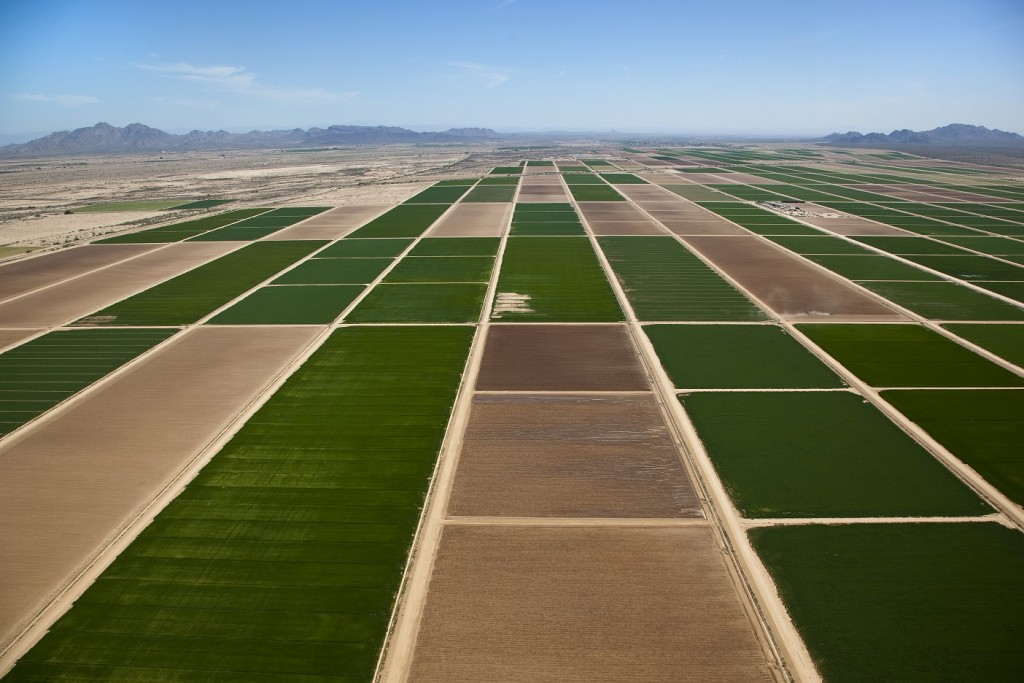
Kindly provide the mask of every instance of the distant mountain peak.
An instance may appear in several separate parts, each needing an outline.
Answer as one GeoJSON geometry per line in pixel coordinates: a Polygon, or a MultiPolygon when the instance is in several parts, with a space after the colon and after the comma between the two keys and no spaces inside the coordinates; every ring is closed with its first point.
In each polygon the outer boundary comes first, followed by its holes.
{"type": "Polygon", "coordinates": [[[137,122],[119,128],[103,121],[92,126],[69,131],[61,131],[24,143],[0,147],[0,157],[65,156],[69,155],[169,151],[305,147],[429,142],[433,143],[479,141],[501,139],[500,135],[490,128],[462,128],[439,132],[418,132],[398,127],[335,125],[324,128],[258,131],[236,134],[223,131],[192,131],[183,135],[173,135],[137,122]]]}
{"type": "Polygon", "coordinates": [[[834,144],[920,144],[1011,143],[1024,143],[1024,136],[1014,133],[968,124],[954,123],[927,131],[912,131],[908,129],[893,130],[890,134],[876,133],[862,134],[856,131],[844,133],[834,133],[824,137],[822,141],[834,144]]]}

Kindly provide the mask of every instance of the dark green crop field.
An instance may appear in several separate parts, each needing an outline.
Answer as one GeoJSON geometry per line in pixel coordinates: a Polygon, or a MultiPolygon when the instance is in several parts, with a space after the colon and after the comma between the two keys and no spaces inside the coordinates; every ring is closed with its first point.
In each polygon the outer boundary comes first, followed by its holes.
{"type": "Polygon", "coordinates": [[[602,173],[602,178],[609,183],[613,184],[649,184],[647,181],[631,173],[602,173]]]}
{"type": "Polygon", "coordinates": [[[1024,669],[1024,651],[1019,646],[1024,627],[1024,583],[1019,579],[1024,562],[1024,539],[1019,532],[993,524],[871,524],[752,529],[748,534],[769,571],[824,680],[836,683],[874,681],[929,682],[936,681],[1014,681],[1024,669]]]}
{"type": "Polygon", "coordinates": [[[623,315],[590,243],[586,237],[509,237],[496,290],[499,303],[503,294],[528,295],[527,310],[503,311],[497,306],[492,317],[504,321],[598,322],[623,320],[623,315]]]}
{"type": "Polygon", "coordinates": [[[496,256],[500,243],[500,238],[483,238],[471,237],[459,238],[422,238],[410,252],[408,256],[496,256]]]}
{"type": "Polygon", "coordinates": [[[619,280],[638,319],[646,321],[754,321],[767,319],[763,311],[676,240],[667,236],[644,237],[600,237],[598,241],[619,280]]]}
{"type": "Polygon", "coordinates": [[[464,323],[475,322],[479,319],[484,297],[487,287],[486,283],[400,284],[381,283],[374,288],[346,318],[346,322],[403,323],[464,323]]]}
{"type": "Polygon", "coordinates": [[[360,285],[279,285],[260,288],[210,320],[210,324],[328,324],[339,317],[343,311],[365,288],[360,285]]]}
{"type": "Polygon", "coordinates": [[[516,190],[515,186],[497,185],[495,186],[479,186],[474,188],[463,198],[462,202],[491,202],[504,203],[511,202],[515,195],[516,190]]]}
{"type": "Polygon", "coordinates": [[[932,320],[973,321],[1024,320],[1024,308],[998,300],[959,284],[948,282],[902,282],[866,281],[862,285],[891,301],[932,320]]]}
{"type": "Polygon", "coordinates": [[[868,384],[875,387],[1007,387],[1024,386],[1024,379],[945,337],[922,326],[903,324],[801,324],[798,329],[868,384]]]}
{"type": "Polygon", "coordinates": [[[956,456],[969,465],[1019,505],[1024,505],[1024,459],[1021,455],[1021,446],[1024,442],[1024,390],[895,390],[883,392],[883,397],[909,418],[920,426],[956,456]]]}
{"type": "Polygon", "coordinates": [[[218,455],[101,576],[18,665],[9,680],[80,680],[85,677],[126,680],[316,680],[368,681],[373,675],[426,491],[465,364],[474,329],[466,327],[339,329],[234,436],[218,455]]]}
{"type": "MultiPolygon", "coordinates": [[[[392,209],[363,226],[349,235],[346,239],[363,238],[418,237],[438,218],[447,210],[448,205],[419,205],[403,204],[392,209]]],[[[466,188],[456,188],[464,191],[466,188]]]]}
{"type": "Polygon", "coordinates": [[[837,388],[845,385],[838,376],[781,328],[773,325],[646,325],[644,329],[674,386],[680,389],[729,388],[837,388]]]}
{"type": "Polygon", "coordinates": [[[869,255],[875,253],[854,243],[835,237],[822,235],[820,236],[774,236],[768,237],[771,241],[799,254],[804,255],[864,254],[869,255]]]}
{"type": "Polygon", "coordinates": [[[436,186],[436,185],[422,191],[405,202],[407,204],[450,204],[455,202],[466,193],[468,186],[452,186],[448,185],[436,186]]]}
{"type": "Polygon", "coordinates": [[[97,241],[100,244],[123,243],[164,243],[181,241],[208,231],[225,226],[268,211],[268,209],[259,208],[257,209],[241,209],[211,216],[117,236],[97,241]]]}
{"type": "Polygon", "coordinates": [[[626,201],[626,198],[617,192],[614,188],[609,185],[576,185],[570,184],[569,188],[574,198],[578,201],[626,201]]]}
{"type": "Polygon", "coordinates": [[[178,330],[172,329],[111,329],[107,330],[56,330],[0,354],[0,436],[8,433],[45,412],[169,337],[178,330]]]}
{"type": "Polygon", "coordinates": [[[396,257],[412,243],[412,239],[343,239],[331,245],[318,254],[318,258],[353,257],[396,257]]]}
{"type": "Polygon", "coordinates": [[[516,203],[511,223],[510,234],[516,236],[541,235],[585,235],[585,230],[573,206],[568,203],[516,203]]]}
{"type": "Polygon", "coordinates": [[[913,255],[905,257],[916,263],[962,280],[1009,281],[1024,281],[1024,268],[981,255],[963,254],[965,255],[913,255]]]}
{"type": "Polygon", "coordinates": [[[807,255],[808,259],[848,279],[857,281],[882,280],[936,281],[941,277],[889,257],[876,254],[855,255],[835,254],[833,255],[807,255]]]}
{"type": "Polygon", "coordinates": [[[926,451],[859,395],[845,392],[776,392],[722,393],[708,392],[685,395],[681,400],[738,510],[747,518],[763,518],[978,515],[992,510],[926,451]]]}
{"type": "Polygon", "coordinates": [[[1019,366],[1024,368],[1024,325],[976,324],[957,324],[953,323],[942,326],[961,337],[1019,366]]]}
{"type": "Polygon", "coordinates": [[[209,313],[324,245],[318,241],[282,241],[278,242],[256,242],[157,285],[79,320],[76,325],[118,325],[141,326],[182,325],[193,323],[209,313]]]}
{"type": "Polygon", "coordinates": [[[313,258],[302,263],[275,280],[273,284],[364,284],[374,281],[394,260],[389,258],[313,258]]]}
{"type": "Polygon", "coordinates": [[[400,261],[384,279],[385,283],[442,282],[489,282],[495,258],[482,256],[432,256],[418,257],[408,256],[400,261]]]}

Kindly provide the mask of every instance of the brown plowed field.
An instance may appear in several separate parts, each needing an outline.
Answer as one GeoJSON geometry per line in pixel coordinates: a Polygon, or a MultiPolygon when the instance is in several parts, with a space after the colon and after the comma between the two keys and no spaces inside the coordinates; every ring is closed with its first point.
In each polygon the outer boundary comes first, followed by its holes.
{"type": "Polygon", "coordinates": [[[937,190],[932,195],[933,199],[930,201],[935,201],[934,197],[943,197],[955,201],[990,203],[1015,202],[1020,200],[1010,198],[979,194],[964,191],[945,189],[937,190]]]}
{"type": "Polygon", "coordinates": [[[555,517],[702,517],[701,509],[653,396],[621,395],[595,396],[514,395],[479,395],[475,397],[449,505],[449,514],[471,516],[555,517]]]}
{"type": "Polygon", "coordinates": [[[584,217],[589,221],[629,221],[646,220],[645,216],[633,206],[624,202],[579,202],[579,207],[584,217]]]}
{"type": "Polygon", "coordinates": [[[667,201],[676,196],[668,191],[655,185],[626,185],[618,188],[620,192],[630,199],[635,201],[643,207],[646,200],[660,201],[667,201]]]}
{"type": "MultiPolygon", "coordinates": [[[[912,234],[898,228],[875,222],[856,216],[845,216],[836,218],[820,217],[799,217],[802,221],[840,235],[854,235],[858,236],[879,235],[891,235],[904,236],[912,234]]],[[[814,204],[801,204],[800,207],[807,211],[818,213],[835,213],[834,209],[814,204]]]]}
{"type": "Polygon", "coordinates": [[[427,236],[434,237],[496,237],[502,234],[514,205],[510,203],[464,203],[455,205],[443,218],[439,220],[429,232],[427,236]]]}
{"type": "Polygon", "coordinates": [[[264,239],[268,241],[295,240],[332,240],[345,236],[363,224],[382,213],[390,207],[386,205],[375,205],[371,206],[342,206],[315,216],[301,223],[272,234],[264,239]]]}
{"type": "Polygon", "coordinates": [[[0,350],[1,350],[41,331],[36,329],[0,329],[0,350]]]}
{"type": "Polygon", "coordinates": [[[64,411],[0,447],[0,565],[0,647],[28,621],[96,555],[116,533],[146,506],[265,386],[321,329],[310,327],[246,328],[195,328],[64,411]]]}
{"type": "Polygon", "coordinates": [[[94,269],[155,249],[158,245],[132,244],[112,245],[88,245],[21,260],[0,267],[0,301],[4,300],[94,269]]]}
{"type": "Polygon", "coordinates": [[[904,320],[903,316],[848,285],[820,271],[787,252],[756,237],[736,237],[695,236],[682,238],[685,242],[726,273],[772,309],[782,315],[815,319],[880,320],[904,320]]]}
{"type": "Polygon", "coordinates": [[[651,212],[654,217],[672,232],[678,235],[749,235],[747,231],[724,219],[714,219],[704,212],[696,217],[692,214],[667,211],[651,212]]]}
{"type": "Polygon", "coordinates": [[[26,326],[46,327],[63,324],[97,310],[107,305],[229,252],[244,244],[240,242],[194,242],[173,244],[154,253],[144,254],[126,263],[116,264],[107,268],[0,305],[0,327],[26,326]]]}
{"type": "Polygon", "coordinates": [[[444,529],[408,680],[420,683],[446,683],[492,681],[533,683],[540,681],[583,683],[638,681],[671,683],[772,681],[764,657],[725,568],[721,553],[706,528],[556,528],[449,526],[444,529]]]}
{"type": "Polygon", "coordinates": [[[477,387],[479,391],[648,391],[649,386],[624,327],[620,325],[491,325],[487,337],[477,387]]]}

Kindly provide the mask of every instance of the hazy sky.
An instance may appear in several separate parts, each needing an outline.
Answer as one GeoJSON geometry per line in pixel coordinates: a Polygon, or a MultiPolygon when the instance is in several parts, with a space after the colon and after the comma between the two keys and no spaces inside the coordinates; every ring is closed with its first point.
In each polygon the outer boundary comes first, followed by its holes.
{"type": "Polygon", "coordinates": [[[956,121],[1024,132],[1024,0],[863,0],[856,2],[797,0],[515,0],[237,1],[0,0],[0,133],[69,129],[106,121],[117,126],[137,121],[167,130],[268,128],[339,124],[383,124],[416,127],[483,126],[503,130],[544,129],[814,134],[850,130],[926,129],[956,121]]]}

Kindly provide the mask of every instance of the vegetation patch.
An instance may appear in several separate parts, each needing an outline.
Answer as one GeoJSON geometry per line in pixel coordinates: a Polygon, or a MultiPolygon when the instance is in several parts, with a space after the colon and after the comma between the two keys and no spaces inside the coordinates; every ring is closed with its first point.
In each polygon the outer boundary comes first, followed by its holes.
{"type": "Polygon", "coordinates": [[[455,202],[467,192],[469,186],[437,186],[436,185],[422,191],[404,202],[404,204],[450,204],[455,202]]]}
{"type": "Polygon", "coordinates": [[[496,185],[492,186],[479,186],[472,189],[462,201],[465,202],[487,202],[504,203],[511,202],[515,195],[516,189],[514,186],[502,185],[496,185]]]}
{"type": "Polygon", "coordinates": [[[360,285],[281,285],[260,288],[231,307],[211,319],[210,324],[329,324],[339,317],[344,310],[365,288],[360,285]]]}
{"type": "Polygon", "coordinates": [[[94,204],[71,210],[75,213],[133,212],[156,211],[165,210],[173,208],[181,208],[187,203],[182,200],[144,200],[140,201],[133,201],[94,204]]]}
{"type": "Polygon", "coordinates": [[[734,388],[837,388],[845,385],[836,374],[781,328],[773,325],[646,325],[644,329],[674,386],[681,389],[734,388]]]}
{"type": "Polygon", "coordinates": [[[568,203],[516,203],[511,223],[511,235],[521,236],[532,235],[581,235],[586,234],[584,228],[573,206],[568,203]]]}
{"type": "Polygon", "coordinates": [[[569,188],[574,198],[578,201],[626,201],[626,198],[609,185],[570,185],[569,188]]]}
{"type": "Polygon", "coordinates": [[[372,282],[392,263],[393,259],[387,258],[313,258],[302,263],[275,280],[273,284],[364,284],[372,282]]]}
{"type": "Polygon", "coordinates": [[[718,473],[741,514],[749,518],[979,515],[992,510],[926,451],[861,397],[849,392],[708,392],[687,395],[681,399],[718,473]]]}
{"type": "Polygon", "coordinates": [[[181,241],[208,231],[231,224],[267,211],[267,209],[242,209],[142,231],[120,235],[95,242],[100,244],[123,243],[164,243],[181,241]]]}
{"type": "Polygon", "coordinates": [[[979,321],[998,320],[1024,320],[1024,309],[951,282],[900,282],[864,281],[862,285],[884,297],[927,318],[935,320],[975,320],[979,321]]]}
{"type": "Polygon", "coordinates": [[[955,334],[1019,366],[1024,368],[1024,325],[976,324],[948,324],[942,326],[955,334]]]}
{"type": "Polygon", "coordinates": [[[408,256],[496,256],[500,243],[500,238],[483,238],[466,237],[462,238],[422,238],[410,252],[408,256]]]}
{"type": "Polygon", "coordinates": [[[400,261],[384,279],[384,283],[413,282],[489,282],[495,259],[489,256],[432,256],[418,257],[408,256],[400,261]]]}
{"type": "Polygon", "coordinates": [[[1024,612],[1024,584],[1020,580],[1020,569],[1024,564],[1024,540],[1019,532],[993,524],[870,524],[752,529],[750,539],[777,584],[785,604],[824,679],[838,683],[867,681],[1014,680],[1024,668],[1024,656],[1018,645],[1024,612]]]}
{"type": "Polygon", "coordinates": [[[833,255],[805,255],[808,259],[848,279],[857,281],[882,280],[938,281],[940,277],[910,265],[895,260],[889,257],[876,254],[855,255],[843,254],[833,255]]]}
{"type": "Polygon", "coordinates": [[[341,239],[317,254],[318,258],[351,257],[397,257],[412,243],[412,239],[341,239]]]}
{"type": "Polygon", "coordinates": [[[487,285],[482,283],[410,284],[398,284],[382,283],[373,288],[354,310],[346,318],[346,322],[407,323],[461,323],[476,322],[479,318],[487,285]]]}
{"type": "Polygon", "coordinates": [[[426,205],[420,206],[404,204],[391,209],[350,234],[347,239],[364,238],[418,237],[438,219],[447,209],[448,205],[426,205]]]}

